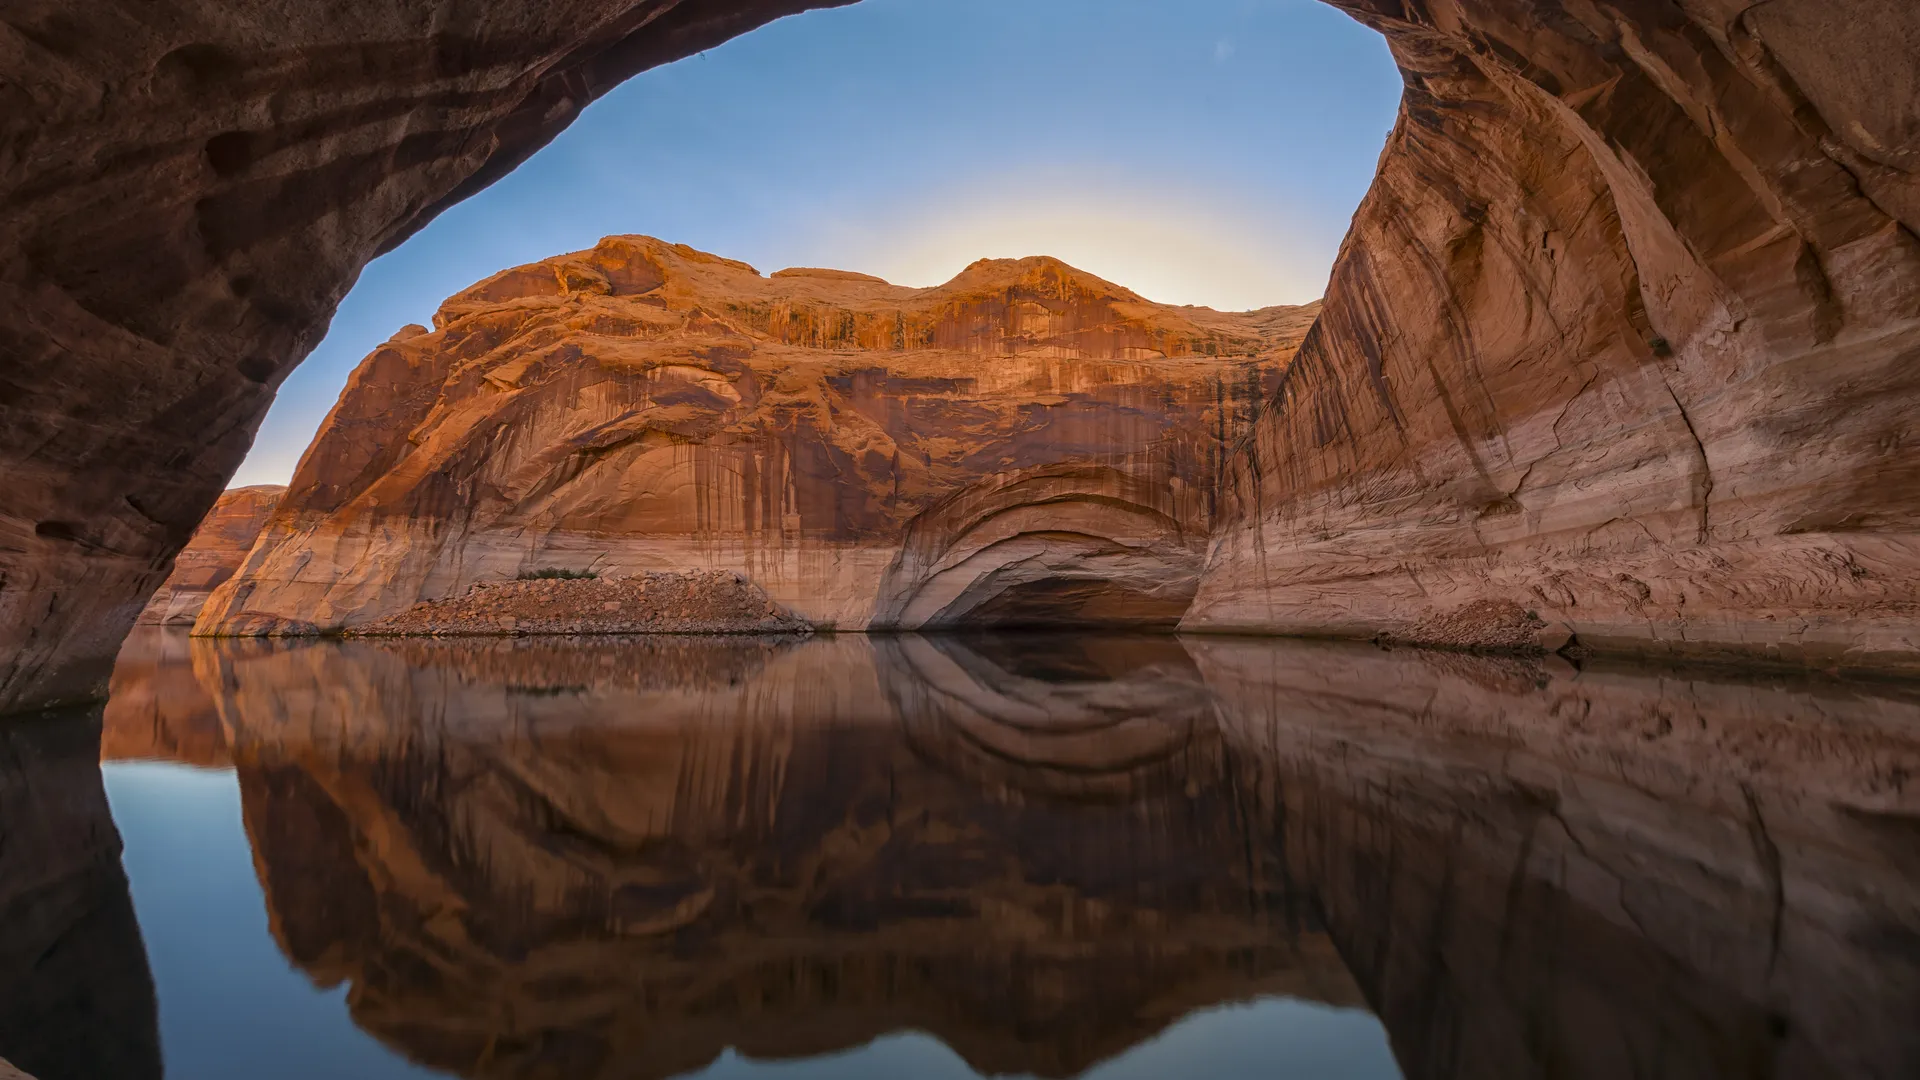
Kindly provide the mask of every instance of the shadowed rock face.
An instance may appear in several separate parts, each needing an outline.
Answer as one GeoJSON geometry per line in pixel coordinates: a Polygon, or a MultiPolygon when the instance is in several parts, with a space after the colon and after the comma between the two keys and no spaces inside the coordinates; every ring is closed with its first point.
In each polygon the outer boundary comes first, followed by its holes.
{"type": "Polygon", "coordinates": [[[468,1075],[663,1074],[699,1066],[728,1044],[765,1058],[824,1052],[907,1027],[935,1032],[982,1070],[1065,1074],[1124,1049],[1194,1007],[1269,992],[1367,1004],[1384,1019],[1403,1070],[1416,1078],[1906,1078],[1920,1063],[1911,1017],[1920,1009],[1919,868],[1920,701],[1901,689],[1833,682],[1761,683],[1346,646],[1205,637],[1143,639],[1051,636],[865,639],[309,643],[192,641],[193,662],[229,730],[274,931],[291,959],[326,986],[347,981],[355,1020],[409,1056],[468,1075]]]}
{"type": "MultiPolygon", "coordinates": [[[[1400,121],[1330,284],[1325,317],[1238,474],[1238,526],[1219,539],[1194,624],[1367,634],[1493,595],[1547,611],[1598,644],[1707,651],[1770,649],[1823,662],[1910,666],[1914,593],[1916,223],[1920,223],[1920,10],[1896,0],[1332,0],[1388,36],[1409,85],[1400,121]]],[[[9,392],[0,401],[0,576],[0,709],[97,694],[121,636],[238,463],[279,379],[311,346],[360,267],[448,204],[521,161],[612,83],[810,4],[805,0],[357,0],[343,7],[97,4],[29,0],[8,12],[0,125],[0,340],[9,392]]]]}
{"type": "Polygon", "coordinates": [[[553,566],[616,575],[693,568],[739,572],[800,617],[838,628],[942,626],[960,623],[1177,623],[1197,587],[1222,466],[1312,319],[1314,306],[1234,314],[1158,305],[1051,259],[980,261],[940,288],[907,289],[859,275],[804,269],[763,277],[745,265],[642,237],[611,237],[594,249],[503,272],[446,301],[431,330],[410,328],[364,360],[306,456],[287,496],[243,567],[209,602],[196,628],[200,634],[293,633],[366,626],[422,602],[464,595],[471,586],[553,566]]]}
{"type": "Polygon", "coordinates": [[[1231,524],[1219,533],[1189,626],[1423,638],[1422,623],[1477,601],[1506,601],[1572,628],[1589,647],[1690,655],[1763,655],[1822,664],[1920,670],[1920,457],[1914,441],[1920,382],[1920,7],[1898,0],[1624,0],[1558,3],[1339,1],[1387,36],[1408,82],[1400,119],[1331,277],[1324,312],[1233,474],[1231,524]]]}
{"type": "Polygon", "coordinates": [[[175,560],[171,573],[140,614],[140,624],[191,626],[213,590],[238,570],[285,490],[281,485],[263,485],[227,490],[220,498],[175,560]]]}

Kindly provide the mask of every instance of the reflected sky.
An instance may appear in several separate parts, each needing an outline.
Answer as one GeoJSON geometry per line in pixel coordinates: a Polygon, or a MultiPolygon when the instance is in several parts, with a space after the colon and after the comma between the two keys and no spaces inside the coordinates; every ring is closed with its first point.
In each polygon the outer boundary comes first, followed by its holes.
{"type": "Polygon", "coordinates": [[[169,1077],[385,1078],[441,1075],[409,1064],[357,1029],[346,1012],[344,988],[322,991],[289,965],[272,938],[243,822],[234,773],[165,762],[118,762],[104,765],[108,798],[125,845],[124,860],[159,999],[161,1038],[169,1077]]]}

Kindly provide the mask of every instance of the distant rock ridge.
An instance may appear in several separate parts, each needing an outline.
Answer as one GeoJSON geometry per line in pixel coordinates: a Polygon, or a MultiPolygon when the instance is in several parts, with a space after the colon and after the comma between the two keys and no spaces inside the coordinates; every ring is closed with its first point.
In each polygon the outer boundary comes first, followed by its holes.
{"type": "Polygon", "coordinates": [[[502,271],[447,299],[429,327],[407,326],[363,361],[302,460],[289,492],[234,579],[218,590],[195,626],[199,634],[282,634],[353,629],[543,567],[632,573],[714,571],[735,573],[811,624],[846,629],[1024,623],[1176,624],[1198,587],[1225,463],[1307,331],[1318,305],[1237,313],[1163,305],[1050,257],[978,260],[945,285],[911,289],[862,274],[797,267],[765,278],[749,265],[647,237],[617,236],[585,250],[502,271]]]}
{"type": "Polygon", "coordinates": [[[259,485],[229,489],[223,493],[184,549],[175,557],[172,573],[140,613],[139,624],[191,626],[213,590],[233,575],[244,559],[287,488],[280,485],[259,485]]]}

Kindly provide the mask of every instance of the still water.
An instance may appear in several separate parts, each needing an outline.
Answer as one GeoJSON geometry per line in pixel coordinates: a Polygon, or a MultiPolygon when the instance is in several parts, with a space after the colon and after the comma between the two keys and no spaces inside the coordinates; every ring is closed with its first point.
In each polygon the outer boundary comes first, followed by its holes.
{"type": "Polygon", "coordinates": [[[0,1054],[45,1080],[79,1077],[969,1078],[974,1077],[1916,1077],[1920,1065],[1920,696],[1912,686],[1744,679],[1265,640],[1080,636],[209,643],[149,631],[128,643],[100,729],[72,718],[0,732],[0,1054]]]}

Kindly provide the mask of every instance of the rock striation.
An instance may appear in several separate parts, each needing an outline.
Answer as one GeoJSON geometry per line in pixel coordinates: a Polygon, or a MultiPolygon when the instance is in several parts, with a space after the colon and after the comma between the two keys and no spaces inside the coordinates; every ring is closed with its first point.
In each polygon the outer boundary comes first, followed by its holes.
{"type": "Polygon", "coordinates": [[[221,496],[188,543],[175,558],[172,572],[140,613],[139,624],[191,627],[213,589],[231,577],[245,558],[286,489],[278,485],[261,485],[228,490],[221,496]]]}
{"type": "Polygon", "coordinates": [[[429,328],[406,328],[360,364],[243,567],[213,595],[196,625],[197,634],[283,634],[369,627],[411,608],[547,567],[619,575],[697,570],[740,576],[810,623],[844,629],[1101,622],[1172,626],[1196,591],[1224,464],[1313,318],[1314,306],[1232,314],[1160,305],[1052,259],[981,260],[943,286],[913,290],[861,275],[801,268],[764,277],[746,265],[646,237],[610,237],[592,249],[505,271],[447,300],[429,328]]]}
{"type": "Polygon", "coordinates": [[[1456,608],[1506,603],[1568,628],[1589,649],[1920,671],[1920,101],[1920,7],[1897,1],[1413,3],[1336,0],[1387,37],[1408,84],[1399,121],[1336,264],[1321,317],[1232,475],[1228,513],[1188,627],[1423,639],[1456,608]]]}

